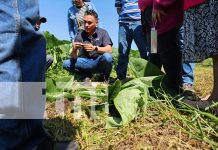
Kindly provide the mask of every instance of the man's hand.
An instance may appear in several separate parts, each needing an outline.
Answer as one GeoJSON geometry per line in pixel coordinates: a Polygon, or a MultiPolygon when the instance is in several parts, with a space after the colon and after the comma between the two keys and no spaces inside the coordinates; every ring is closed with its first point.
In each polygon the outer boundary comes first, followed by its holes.
{"type": "Polygon", "coordinates": [[[77,59],[78,49],[82,47],[82,43],[78,42],[74,42],[72,46],[71,57],[75,59],[76,57],[77,59]]]}
{"type": "Polygon", "coordinates": [[[157,10],[153,9],[152,14],[152,20],[154,23],[155,25],[157,22],[157,20],[160,24],[161,22],[161,16],[166,16],[166,13],[162,10],[157,10]]]}
{"type": "Polygon", "coordinates": [[[95,46],[90,43],[88,44],[82,44],[82,46],[84,49],[84,50],[88,52],[95,51],[96,46],[95,46]]]}
{"type": "Polygon", "coordinates": [[[78,42],[74,42],[73,45],[73,51],[77,51],[78,49],[82,47],[82,43],[78,42]]]}

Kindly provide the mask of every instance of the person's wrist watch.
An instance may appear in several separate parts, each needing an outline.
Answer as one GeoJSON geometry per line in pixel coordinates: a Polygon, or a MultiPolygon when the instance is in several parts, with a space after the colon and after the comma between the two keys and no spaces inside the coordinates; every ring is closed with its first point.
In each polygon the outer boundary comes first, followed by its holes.
{"type": "Polygon", "coordinates": [[[97,53],[98,49],[98,46],[95,46],[95,50],[97,53]]]}

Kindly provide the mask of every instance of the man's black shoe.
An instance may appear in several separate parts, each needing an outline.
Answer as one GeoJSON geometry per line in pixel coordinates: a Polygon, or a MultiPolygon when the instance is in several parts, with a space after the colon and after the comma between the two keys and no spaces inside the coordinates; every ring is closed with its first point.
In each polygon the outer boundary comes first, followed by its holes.
{"type": "Polygon", "coordinates": [[[47,138],[37,146],[34,150],[78,150],[78,144],[76,142],[72,141],[57,142],[53,142],[50,138],[47,138]]]}
{"type": "Polygon", "coordinates": [[[59,142],[54,144],[54,150],[78,150],[78,144],[76,142],[72,141],[68,142],[68,141],[64,142],[59,142]]]}

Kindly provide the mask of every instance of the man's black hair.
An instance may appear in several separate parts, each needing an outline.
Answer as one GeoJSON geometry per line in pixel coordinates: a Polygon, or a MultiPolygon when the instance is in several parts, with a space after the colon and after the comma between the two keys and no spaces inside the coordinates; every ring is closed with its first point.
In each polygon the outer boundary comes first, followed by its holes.
{"type": "Polygon", "coordinates": [[[93,16],[97,19],[98,19],[98,15],[96,11],[91,9],[92,10],[87,10],[85,13],[85,15],[89,15],[93,16]]]}

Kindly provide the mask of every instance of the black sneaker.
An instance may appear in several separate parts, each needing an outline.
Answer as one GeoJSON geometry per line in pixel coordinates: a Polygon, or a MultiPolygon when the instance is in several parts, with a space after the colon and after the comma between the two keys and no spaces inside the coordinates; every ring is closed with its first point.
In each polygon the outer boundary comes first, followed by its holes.
{"type": "Polygon", "coordinates": [[[186,100],[181,101],[195,108],[199,109],[203,111],[211,111],[213,114],[218,115],[218,103],[216,102],[217,103],[207,100],[200,100],[198,101],[186,100]]]}
{"type": "Polygon", "coordinates": [[[47,138],[39,144],[34,150],[78,150],[78,144],[76,142],[72,141],[56,142],[53,141],[49,138],[47,138]]]}
{"type": "Polygon", "coordinates": [[[53,150],[78,150],[78,144],[76,142],[72,141],[68,142],[68,141],[64,142],[58,142],[54,144],[54,146],[53,150]]]}
{"type": "Polygon", "coordinates": [[[52,138],[46,137],[39,145],[38,144],[34,150],[53,150],[53,148],[54,142],[50,139],[52,138]]]}
{"type": "Polygon", "coordinates": [[[182,85],[182,90],[185,92],[189,92],[187,91],[194,93],[196,93],[194,89],[192,84],[185,83],[182,85]]]}

